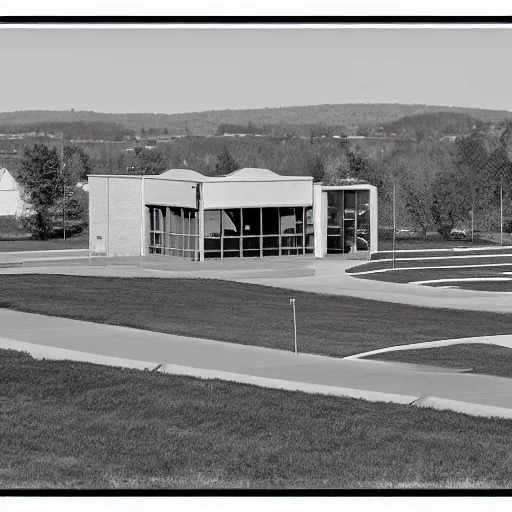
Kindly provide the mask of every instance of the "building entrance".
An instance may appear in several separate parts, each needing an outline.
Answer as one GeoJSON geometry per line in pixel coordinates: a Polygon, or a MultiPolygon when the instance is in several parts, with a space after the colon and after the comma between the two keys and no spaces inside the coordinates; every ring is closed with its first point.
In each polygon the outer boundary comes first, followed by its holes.
{"type": "Polygon", "coordinates": [[[370,245],[370,215],[369,194],[369,190],[332,190],[327,192],[327,254],[345,254],[357,252],[368,252],[370,245]]]}

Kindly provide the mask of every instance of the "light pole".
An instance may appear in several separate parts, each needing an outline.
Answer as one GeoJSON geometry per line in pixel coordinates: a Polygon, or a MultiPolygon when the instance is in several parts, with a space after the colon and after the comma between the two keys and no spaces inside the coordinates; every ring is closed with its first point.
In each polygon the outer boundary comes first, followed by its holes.
{"type": "Polygon", "coordinates": [[[472,207],[471,212],[471,242],[473,245],[474,241],[474,210],[472,207]]]}
{"type": "Polygon", "coordinates": [[[392,259],[393,269],[395,269],[395,251],[396,225],[396,206],[395,202],[396,196],[396,192],[395,179],[393,182],[393,227],[392,248],[392,259]]]}
{"type": "Polygon", "coordinates": [[[503,243],[503,178],[501,175],[500,184],[500,244],[502,247],[503,243]]]}

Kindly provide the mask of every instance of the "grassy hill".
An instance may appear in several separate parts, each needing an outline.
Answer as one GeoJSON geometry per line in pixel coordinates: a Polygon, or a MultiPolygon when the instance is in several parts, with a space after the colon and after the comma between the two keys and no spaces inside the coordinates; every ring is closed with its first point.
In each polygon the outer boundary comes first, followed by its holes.
{"type": "Polygon", "coordinates": [[[101,113],[89,111],[47,111],[41,110],[0,113],[0,125],[27,125],[36,123],[75,122],[83,122],[88,123],[97,122],[118,123],[127,129],[139,132],[143,129],[147,130],[151,128],[161,130],[167,128],[170,134],[179,134],[190,133],[198,135],[214,134],[219,124],[229,124],[246,125],[252,123],[258,126],[271,125],[278,127],[291,127],[295,130],[308,130],[311,125],[323,125],[345,127],[349,133],[354,133],[359,125],[377,126],[396,121],[402,117],[443,112],[465,114],[483,122],[493,122],[505,119],[508,115],[507,111],[477,109],[471,108],[422,105],[387,104],[336,104],[334,105],[318,105],[242,110],[226,110],[176,114],[146,113],[101,113]]]}

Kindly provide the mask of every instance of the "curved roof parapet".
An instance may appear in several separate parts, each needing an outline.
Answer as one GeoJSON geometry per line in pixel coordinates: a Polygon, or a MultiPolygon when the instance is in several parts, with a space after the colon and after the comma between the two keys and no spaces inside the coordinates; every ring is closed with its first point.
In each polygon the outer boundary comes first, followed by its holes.
{"type": "Polygon", "coordinates": [[[260,168],[243,168],[226,175],[206,176],[192,169],[169,169],[158,175],[152,175],[146,176],[146,178],[175,180],[179,181],[210,182],[234,181],[241,182],[274,181],[286,181],[309,180],[314,180],[309,176],[290,176],[278,174],[268,169],[260,168]]]}
{"type": "Polygon", "coordinates": [[[231,181],[282,181],[303,179],[304,180],[313,179],[308,176],[292,176],[280,175],[268,169],[260,168],[243,168],[222,177],[224,180],[231,181]]]}
{"type": "Polygon", "coordinates": [[[206,181],[210,180],[211,178],[200,173],[194,170],[188,169],[170,169],[158,175],[146,176],[146,178],[156,178],[174,180],[178,180],[193,181],[197,182],[206,181]]]}

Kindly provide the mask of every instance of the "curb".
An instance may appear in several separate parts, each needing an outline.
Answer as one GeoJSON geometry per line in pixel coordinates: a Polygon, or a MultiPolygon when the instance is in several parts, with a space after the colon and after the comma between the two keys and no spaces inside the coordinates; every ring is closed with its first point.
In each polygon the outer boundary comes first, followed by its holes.
{"type": "Polygon", "coordinates": [[[374,402],[387,402],[407,405],[422,398],[413,396],[361,390],[332,386],[314,384],[277,379],[233,373],[229,372],[188,367],[170,364],[163,364],[158,371],[165,373],[177,375],[184,375],[206,379],[216,379],[268,388],[292,391],[299,391],[314,394],[318,394],[361,399],[374,402]]]}
{"type": "Polygon", "coordinates": [[[162,373],[208,379],[216,379],[268,388],[358,399],[374,402],[385,402],[439,410],[448,410],[473,416],[494,417],[506,419],[512,419],[512,409],[471,403],[429,396],[419,397],[338,387],[297,382],[212,370],[169,364],[159,364],[154,362],[140,361],[39,345],[0,337],[0,348],[27,352],[36,359],[65,360],[77,361],[116,367],[155,371],[162,373]]]}
{"type": "Polygon", "coordinates": [[[411,405],[421,408],[430,408],[438,410],[450,410],[454,412],[468,414],[473,416],[494,417],[505,419],[512,419],[512,409],[503,408],[494,406],[477,404],[436,397],[426,396],[411,405]]]}
{"type": "MultiPolygon", "coordinates": [[[[499,338],[512,338],[511,334],[473,337],[467,338],[457,338],[445,340],[439,340],[392,346],[352,355],[341,358],[344,360],[360,360],[372,355],[398,351],[426,349],[462,344],[479,344],[494,345],[512,349],[512,339],[509,343],[499,342],[499,338]]],[[[366,360],[370,362],[374,360],[366,360]]]]}

